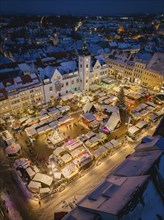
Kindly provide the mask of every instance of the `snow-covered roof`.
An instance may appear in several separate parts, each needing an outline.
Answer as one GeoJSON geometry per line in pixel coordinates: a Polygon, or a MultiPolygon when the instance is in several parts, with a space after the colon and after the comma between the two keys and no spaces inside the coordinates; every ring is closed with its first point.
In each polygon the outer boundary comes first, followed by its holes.
{"type": "Polygon", "coordinates": [[[28,188],[31,189],[35,189],[39,190],[40,186],[41,188],[41,183],[33,181],[30,181],[29,185],[28,183],[28,188]]]}
{"type": "Polygon", "coordinates": [[[155,136],[153,137],[146,137],[142,139],[142,143],[141,143],[135,147],[135,150],[138,151],[143,151],[158,150],[164,150],[164,138],[159,136],[155,136]]]}
{"type": "Polygon", "coordinates": [[[147,180],[148,180],[149,176],[125,177],[110,176],[100,185],[82,200],[81,201],[78,205],[80,208],[93,211],[94,213],[94,210],[99,210],[99,212],[114,215],[119,215],[120,211],[130,202],[135,192],[136,194],[138,190],[138,189],[144,185],[147,180]]]}
{"type": "Polygon", "coordinates": [[[99,158],[98,157],[103,155],[103,154],[107,152],[107,148],[106,148],[103,146],[98,149],[94,151],[94,154],[95,158],[99,158]]]}
{"type": "Polygon", "coordinates": [[[128,133],[132,134],[132,135],[139,131],[139,129],[137,127],[133,126],[128,129],[128,133]]]}
{"type": "Polygon", "coordinates": [[[18,64],[18,67],[24,72],[30,72],[30,66],[25,63],[20,63],[22,64],[18,64]]]}
{"type": "Polygon", "coordinates": [[[89,102],[88,102],[84,105],[83,109],[84,113],[85,113],[89,112],[92,108],[93,104],[89,102]]]}
{"type": "Polygon", "coordinates": [[[119,112],[113,112],[111,116],[105,126],[106,127],[110,130],[113,131],[117,126],[120,121],[121,121],[119,112]]]}
{"type": "Polygon", "coordinates": [[[83,219],[87,220],[91,220],[96,219],[97,216],[98,218],[98,215],[94,213],[87,212],[81,209],[77,208],[74,209],[65,216],[63,216],[65,217],[61,219],[66,220],[85,220],[83,219]]]}
{"type": "Polygon", "coordinates": [[[142,121],[138,122],[135,126],[140,129],[141,129],[148,124],[146,123],[148,122],[142,121]]]}
{"type": "Polygon", "coordinates": [[[34,181],[42,183],[49,186],[52,184],[53,180],[53,178],[45,174],[39,173],[38,173],[34,176],[33,181],[34,181]]]}
{"type": "Polygon", "coordinates": [[[158,159],[161,156],[162,152],[158,150],[154,151],[142,152],[136,152],[129,156],[114,172],[114,175],[119,176],[136,176],[145,175],[158,159]]]}
{"type": "Polygon", "coordinates": [[[78,169],[74,163],[69,163],[69,164],[65,166],[66,167],[62,169],[62,173],[64,177],[68,179],[72,177],[78,173],[78,169]]]}
{"type": "Polygon", "coordinates": [[[96,119],[96,117],[91,113],[86,113],[81,116],[85,118],[89,121],[92,121],[96,119]]]}

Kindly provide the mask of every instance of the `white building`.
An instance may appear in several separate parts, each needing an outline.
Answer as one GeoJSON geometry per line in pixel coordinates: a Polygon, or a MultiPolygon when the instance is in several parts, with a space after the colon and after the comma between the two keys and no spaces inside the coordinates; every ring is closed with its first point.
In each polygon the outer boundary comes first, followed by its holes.
{"type": "Polygon", "coordinates": [[[44,87],[45,103],[50,102],[52,98],[57,98],[70,92],[81,90],[79,91],[89,91],[91,85],[95,83],[100,82],[102,78],[104,78],[108,76],[108,66],[105,62],[102,56],[93,57],[89,56],[81,55],[78,59],[78,64],[76,60],[66,62],[62,62],[56,66],[48,66],[45,68],[38,68],[39,74],[44,83],[44,87]]]}
{"type": "Polygon", "coordinates": [[[24,75],[11,79],[7,79],[3,80],[0,84],[0,113],[4,114],[8,112],[17,113],[22,112],[33,106],[37,106],[42,104],[47,103],[61,96],[71,92],[79,91],[87,91],[90,89],[90,85],[100,82],[104,78],[108,77],[108,66],[105,62],[104,56],[100,55],[95,57],[88,55],[82,55],[78,57],[78,62],[76,60],[61,62],[58,65],[48,66],[44,68],[38,67],[39,76],[35,73],[30,73],[30,69],[28,65],[24,64],[21,65],[22,70],[24,73],[24,75]],[[5,108],[3,106],[4,103],[6,103],[5,108]]]}

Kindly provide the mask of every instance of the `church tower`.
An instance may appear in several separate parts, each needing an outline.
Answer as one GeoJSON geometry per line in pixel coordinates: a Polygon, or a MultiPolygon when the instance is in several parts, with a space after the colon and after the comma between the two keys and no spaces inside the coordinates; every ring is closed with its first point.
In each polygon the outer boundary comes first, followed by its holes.
{"type": "Polygon", "coordinates": [[[89,91],[89,79],[90,73],[91,61],[91,57],[89,55],[85,56],[86,55],[80,55],[79,58],[79,72],[80,76],[81,90],[88,91],[89,91]]]}

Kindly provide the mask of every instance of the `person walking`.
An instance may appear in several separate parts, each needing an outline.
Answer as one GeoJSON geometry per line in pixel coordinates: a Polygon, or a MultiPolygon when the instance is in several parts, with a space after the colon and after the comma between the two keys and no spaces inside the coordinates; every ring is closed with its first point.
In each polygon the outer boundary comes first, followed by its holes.
{"type": "Polygon", "coordinates": [[[39,205],[41,208],[41,201],[39,199],[39,205]]]}

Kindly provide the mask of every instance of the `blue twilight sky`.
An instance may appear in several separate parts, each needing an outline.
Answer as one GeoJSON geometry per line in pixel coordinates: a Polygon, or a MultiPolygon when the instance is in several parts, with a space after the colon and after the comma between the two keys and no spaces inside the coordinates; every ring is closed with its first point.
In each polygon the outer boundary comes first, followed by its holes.
{"type": "Polygon", "coordinates": [[[67,14],[69,13],[75,15],[117,15],[122,14],[145,13],[159,13],[164,12],[164,0],[0,0],[0,14],[22,14],[26,15],[33,14],[55,15],[56,14],[67,14]]]}

